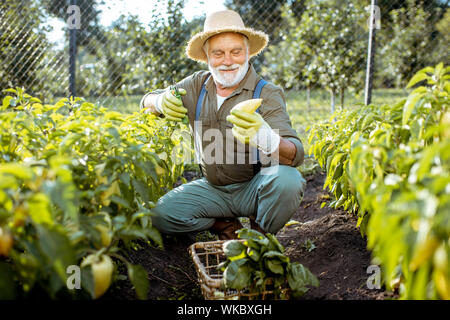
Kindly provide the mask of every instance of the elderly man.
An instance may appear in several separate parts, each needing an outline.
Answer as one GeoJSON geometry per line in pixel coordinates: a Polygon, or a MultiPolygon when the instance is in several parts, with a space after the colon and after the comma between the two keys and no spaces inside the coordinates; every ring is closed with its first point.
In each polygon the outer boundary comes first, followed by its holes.
{"type": "Polygon", "coordinates": [[[304,155],[302,143],[293,129],[287,112],[283,89],[261,80],[248,59],[260,53],[268,43],[268,37],[265,33],[245,27],[241,18],[235,11],[227,10],[213,13],[206,17],[203,31],[193,36],[185,50],[189,58],[208,64],[209,70],[196,72],[175,85],[181,98],[177,98],[172,90],[157,91],[146,94],[141,101],[141,107],[156,114],[163,114],[168,120],[181,121],[187,114],[191,129],[199,141],[197,150],[206,150],[211,143],[219,150],[214,158],[226,161],[210,161],[204,152],[200,154],[200,167],[204,177],[174,189],[161,198],[154,209],[155,215],[153,219],[154,226],[163,233],[174,235],[209,230],[219,235],[219,239],[232,239],[236,237],[235,231],[242,227],[237,217],[249,217],[253,228],[263,232],[276,233],[289,220],[301,203],[306,182],[295,167],[302,163],[304,155]],[[262,98],[262,104],[254,114],[232,109],[236,104],[255,97],[262,98]],[[211,142],[211,136],[207,135],[208,130],[222,133],[211,142]],[[225,157],[216,157],[222,150],[225,157]],[[263,157],[270,160],[261,165],[263,157]]]}

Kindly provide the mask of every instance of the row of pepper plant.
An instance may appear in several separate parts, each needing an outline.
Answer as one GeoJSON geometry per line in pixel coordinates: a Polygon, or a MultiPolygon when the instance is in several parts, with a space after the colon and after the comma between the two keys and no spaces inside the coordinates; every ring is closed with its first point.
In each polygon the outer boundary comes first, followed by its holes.
{"type": "Polygon", "coordinates": [[[374,261],[381,265],[383,282],[388,289],[397,291],[402,299],[450,299],[450,113],[449,109],[450,77],[450,67],[445,67],[442,63],[434,67],[427,67],[419,71],[410,81],[407,88],[412,90],[407,98],[391,105],[360,105],[350,110],[339,110],[329,119],[309,127],[310,152],[326,172],[325,188],[335,196],[328,206],[344,209],[357,215],[361,234],[367,237],[368,247],[372,252],[374,261]]]}
{"type": "Polygon", "coordinates": [[[79,98],[61,100],[54,104],[43,104],[40,100],[25,93],[22,88],[4,90],[6,95],[0,106],[0,299],[25,298],[43,294],[51,298],[97,298],[104,294],[113,282],[121,277],[119,270],[127,270],[127,274],[135,289],[138,298],[146,299],[149,288],[147,273],[141,266],[132,264],[126,253],[146,243],[162,247],[162,238],[156,229],[152,227],[151,210],[158,198],[171,189],[184,170],[184,156],[191,146],[176,137],[176,133],[186,128],[183,124],[175,125],[153,115],[140,112],[127,115],[94,105],[79,98]]]}

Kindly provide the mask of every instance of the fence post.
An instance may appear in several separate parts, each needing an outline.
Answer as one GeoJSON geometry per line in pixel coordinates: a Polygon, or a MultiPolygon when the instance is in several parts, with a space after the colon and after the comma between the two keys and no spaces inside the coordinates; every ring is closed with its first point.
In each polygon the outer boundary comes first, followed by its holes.
{"type": "MultiPolygon", "coordinates": [[[[75,97],[76,95],[76,59],[77,53],[76,32],[76,28],[70,26],[69,31],[69,86],[69,96],[75,97]]],[[[77,1],[75,0],[70,0],[70,4],[71,6],[75,6],[77,5],[77,1]]]]}
{"type": "Polygon", "coordinates": [[[368,48],[368,55],[365,86],[365,105],[369,105],[371,103],[372,97],[373,76],[374,70],[374,62],[376,39],[376,30],[375,11],[377,7],[377,0],[371,0],[370,13],[369,33],[368,48]]]}

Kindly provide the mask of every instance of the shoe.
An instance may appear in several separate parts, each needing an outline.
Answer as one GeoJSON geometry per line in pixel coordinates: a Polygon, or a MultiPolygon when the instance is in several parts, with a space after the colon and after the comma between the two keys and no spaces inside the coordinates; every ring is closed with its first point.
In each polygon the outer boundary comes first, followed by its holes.
{"type": "Polygon", "coordinates": [[[236,231],[242,228],[244,228],[243,227],[239,220],[235,218],[236,219],[229,219],[220,218],[216,219],[214,225],[211,227],[210,231],[213,233],[217,234],[219,239],[222,240],[230,240],[237,239],[237,236],[236,231]]]}
{"type": "Polygon", "coordinates": [[[264,236],[266,232],[256,223],[256,217],[252,216],[249,217],[250,223],[250,225],[251,229],[255,230],[263,234],[264,236]]]}

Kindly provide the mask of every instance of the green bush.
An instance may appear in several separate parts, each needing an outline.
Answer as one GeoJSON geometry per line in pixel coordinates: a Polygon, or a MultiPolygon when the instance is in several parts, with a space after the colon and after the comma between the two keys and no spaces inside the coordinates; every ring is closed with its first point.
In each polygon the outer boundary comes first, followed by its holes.
{"type": "Polygon", "coordinates": [[[69,275],[66,271],[69,265],[79,265],[84,257],[91,254],[111,256],[114,260],[125,264],[139,298],[146,298],[149,283],[142,267],[131,265],[119,251],[134,245],[138,239],[162,246],[161,236],[151,223],[152,208],[155,202],[174,185],[183,172],[182,152],[190,145],[184,145],[182,149],[175,133],[185,127],[175,126],[153,115],[136,112],[128,115],[98,107],[78,98],[71,100],[63,99],[53,105],[42,104],[39,99],[29,96],[19,88],[6,90],[8,94],[0,107],[0,230],[13,238],[13,246],[0,257],[0,294],[2,298],[26,297],[35,290],[44,290],[52,298],[63,296],[82,297],[89,293],[94,297],[94,283],[89,268],[83,268],[82,290],[68,290],[66,284],[69,275]]]}
{"type": "Polygon", "coordinates": [[[450,67],[444,68],[442,63],[433,68],[429,66],[418,72],[408,84],[408,89],[423,82],[424,86],[415,87],[407,99],[393,105],[375,106],[364,106],[352,111],[343,110],[334,114],[330,120],[313,126],[308,139],[312,144],[310,151],[327,172],[324,188],[328,188],[336,199],[329,204],[336,208],[340,207],[358,214],[358,225],[362,233],[367,235],[369,248],[373,250],[374,257],[382,264],[386,286],[392,288],[400,284],[401,297],[409,299],[450,298],[450,242],[450,216],[450,130],[449,94],[450,90],[450,67]]]}

